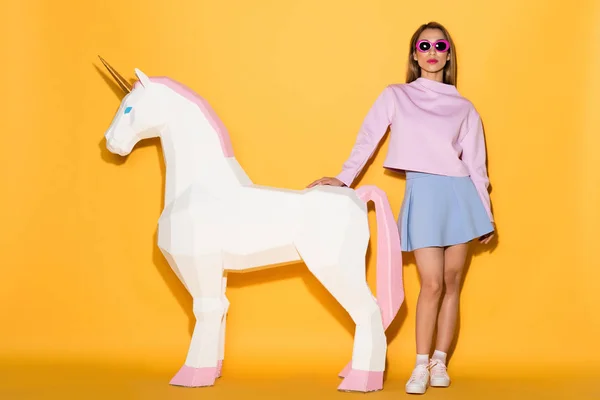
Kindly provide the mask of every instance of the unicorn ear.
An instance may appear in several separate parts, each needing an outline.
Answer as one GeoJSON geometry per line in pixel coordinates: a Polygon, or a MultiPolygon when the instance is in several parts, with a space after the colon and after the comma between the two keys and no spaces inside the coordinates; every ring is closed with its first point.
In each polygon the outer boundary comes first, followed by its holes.
{"type": "Polygon", "coordinates": [[[151,84],[151,82],[147,75],[137,68],[135,68],[135,72],[142,86],[146,87],[151,84]]]}

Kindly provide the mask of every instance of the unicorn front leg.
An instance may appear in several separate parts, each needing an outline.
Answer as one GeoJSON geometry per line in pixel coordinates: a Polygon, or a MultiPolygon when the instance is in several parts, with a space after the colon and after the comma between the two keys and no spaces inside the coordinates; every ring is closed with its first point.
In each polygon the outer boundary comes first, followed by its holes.
{"type": "Polygon", "coordinates": [[[195,326],[185,363],[171,381],[171,385],[191,387],[213,386],[218,373],[219,345],[222,322],[225,313],[226,305],[222,293],[223,268],[220,255],[210,256],[171,256],[181,274],[186,281],[186,286],[190,289],[193,299],[193,309],[196,320],[195,326]]]}

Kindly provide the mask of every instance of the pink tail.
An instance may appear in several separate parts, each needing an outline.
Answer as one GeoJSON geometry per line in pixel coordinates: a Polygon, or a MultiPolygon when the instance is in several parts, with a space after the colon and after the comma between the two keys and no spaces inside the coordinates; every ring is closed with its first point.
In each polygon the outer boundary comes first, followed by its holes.
{"type": "Polygon", "coordinates": [[[397,314],[404,300],[402,254],[398,229],[390,204],[384,191],[375,186],[369,185],[358,188],[356,192],[364,202],[373,201],[375,206],[377,225],[377,258],[376,267],[377,271],[376,290],[378,304],[381,308],[384,328],[387,329],[397,314]]]}
{"type": "MultiPolygon", "coordinates": [[[[384,191],[373,185],[367,185],[356,189],[357,195],[366,203],[373,201],[375,206],[377,225],[377,242],[376,285],[377,303],[381,309],[384,329],[387,329],[396,316],[404,300],[402,254],[399,234],[396,222],[393,216],[390,204],[384,191]]],[[[351,367],[351,362],[340,373],[340,377],[345,377],[351,367]]]]}

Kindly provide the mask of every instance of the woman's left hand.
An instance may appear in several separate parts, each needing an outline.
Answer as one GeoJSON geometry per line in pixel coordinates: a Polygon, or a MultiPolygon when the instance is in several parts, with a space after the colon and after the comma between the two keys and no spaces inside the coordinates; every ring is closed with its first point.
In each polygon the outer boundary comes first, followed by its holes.
{"type": "Polygon", "coordinates": [[[495,223],[492,223],[494,230],[491,232],[487,234],[480,237],[479,240],[481,244],[488,244],[495,235],[495,229],[496,231],[495,223]]]}

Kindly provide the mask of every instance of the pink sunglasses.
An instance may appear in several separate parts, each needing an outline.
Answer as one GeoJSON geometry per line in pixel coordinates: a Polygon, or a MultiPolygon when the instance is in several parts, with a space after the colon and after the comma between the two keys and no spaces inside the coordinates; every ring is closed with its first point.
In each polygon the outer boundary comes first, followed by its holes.
{"type": "Polygon", "coordinates": [[[421,40],[416,43],[416,49],[420,52],[424,53],[429,51],[432,46],[435,46],[436,51],[441,52],[447,52],[450,48],[450,43],[446,40],[442,39],[434,42],[433,43],[427,40],[421,40]]]}

